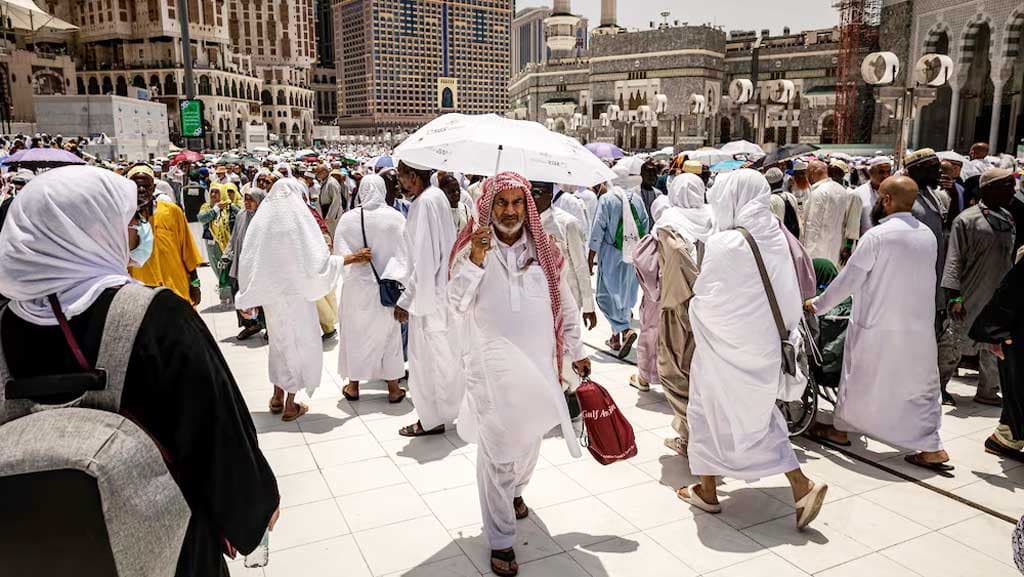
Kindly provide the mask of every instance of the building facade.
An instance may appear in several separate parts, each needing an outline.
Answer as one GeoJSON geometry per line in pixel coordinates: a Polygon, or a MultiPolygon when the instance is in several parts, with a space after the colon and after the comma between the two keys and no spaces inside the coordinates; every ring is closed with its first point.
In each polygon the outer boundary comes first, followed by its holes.
{"type": "Polygon", "coordinates": [[[27,45],[25,36],[19,36],[9,39],[0,39],[0,130],[11,132],[22,132],[21,127],[30,125],[37,120],[33,103],[36,96],[77,94],[75,65],[67,50],[65,34],[50,38],[48,42],[41,42],[38,33],[32,45],[27,45]]]}
{"type": "Polygon", "coordinates": [[[338,87],[335,67],[324,67],[318,65],[312,69],[312,80],[311,87],[314,93],[314,117],[315,125],[333,125],[337,124],[338,108],[338,87]]]}
{"type": "MultiPolygon", "coordinates": [[[[968,3],[951,0],[889,0],[883,5],[881,39],[882,49],[894,52],[901,59],[902,71],[896,83],[901,86],[913,86],[915,65],[924,54],[945,54],[953,60],[952,73],[947,84],[937,89],[934,100],[919,110],[912,126],[910,143],[913,148],[925,146],[966,152],[973,142],[988,142],[992,154],[1003,152],[1016,153],[1024,135],[1024,114],[1022,96],[1024,89],[1024,51],[1021,46],[1024,29],[1024,3],[1019,0],[980,0],[968,3]]],[[[876,140],[889,138],[892,131],[876,126],[876,140]]],[[[892,110],[883,109],[884,116],[889,116],[892,110]]]]}
{"type": "Polygon", "coordinates": [[[339,127],[346,133],[384,134],[417,127],[444,112],[483,113],[505,110],[508,97],[503,89],[509,81],[509,33],[511,18],[511,0],[466,0],[459,2],[444,0],[341,0],[334,5],[336,32],[336,65],[339,88],[338,107],[339,127]]]}
{"type": "MultiPolygon", "coordinates": [[[[234,49],[250,58],[257,77],[262,80],[263,85],[259,94],[262,121],[266,125],[271,142],[283,145],[304,146],[312,142],[315,97],[311,82],[311,71],[317,56],[317,47],[313,0],[229,0],[231,17],[230,36],[234,49]]],[[[209,2],[217,0],[189,0],[209,2]]]]}
{"type": "MultiPolygon", "coordinates": [[[[512,22],[510,42],[511,46],[511,77],[515,78],[521,75],[528,66],[543,64],[553,55],[547,44],[545,20],[552,15],[552,9],[547,7],[529,7],[517,12],[512,22]]],[[[569,54],[556,54],[555,57],[582,57],[586,55],[589,44],[588,20],[578,16],[579,20],[572,31],[577,40],[574,48],[569,54]]]]}
{"type": "Polygon", "coordinates": [[[627,31],[617,27],[613,17],[601,19],[607,25],[593,33],[587,53],[579,57],[549,59],[545,64],[530,64],[509,84],[510,116],[533,120],[586,141],[608,141],[629,149],[655,149],[673,145],[685,149],[743,138],[773,146],[796,142],[827,143],[834,139],[836,65],[839,47],[839,31],[830,29],[772,36],[768,31],[727,33],[716,27],[664,23],[645,31],[627,31]],[[731,101],[729,85],[740,78],[753,81],[755,97],[743,104],[731,101]],[[782,104],[770,95],[781,80],[793,82],[792,100],[782,104]],[[752,73],[757,60],[756,83],[752,73]]]}

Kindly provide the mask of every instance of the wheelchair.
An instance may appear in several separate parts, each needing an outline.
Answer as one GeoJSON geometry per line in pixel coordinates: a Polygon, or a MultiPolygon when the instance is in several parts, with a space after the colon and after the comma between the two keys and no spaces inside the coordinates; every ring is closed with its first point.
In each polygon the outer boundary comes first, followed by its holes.
{"type": "Polygon", "coordinates": [[[814,424],[820,398],[835,408],[837,402],[839,381],[841,373],[842,357],[849,317],[849,306],[845,303],[820,317],[806,312],[800,324],[800,328],[804,343],[804,348],[797,357],[802,373],[807,376],[807,384],[800,399],[791,402],[777,401],[777,405],[787,424],[791,438],[804,434],[814,424]]]}

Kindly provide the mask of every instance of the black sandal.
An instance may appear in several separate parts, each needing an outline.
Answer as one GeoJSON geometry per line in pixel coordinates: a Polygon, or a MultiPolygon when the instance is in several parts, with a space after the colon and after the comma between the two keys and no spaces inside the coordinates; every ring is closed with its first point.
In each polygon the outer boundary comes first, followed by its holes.
{"type": "Polygon", "coordinates": [[[510,548],[505,550],[491,550],[491,572],[499,577],[514,577],[518,575],[518,565],[516,561],[514,549],[510,548]],[[496,561],[507,564],[508,569],[504,570],[496,565],[496,561]]]}
{"type": "Polygon", "coordinates": [[[416,437],[438,435],[445,433],[445,425],[440,425],[430,430],[423,429],[421,422],[417,421],[415,424],[403,427],[399,431],[400,436],[407,437],[416,437]]]}
{"type": "MultiPolygon", "coordinates": [[[[354,395],[349,394],[346,390],[348,387],[353,386],[350,384],[343,387],[342,391],[344,398],[348,401],[358,401],[360,397],[358,392],[354,395]]],[[[357,389],[358,391],[358,385],[356,385],[357,389]]]]}
{"type": "Polygon", "coordinates": [[[954,466],[950,465],[946,462],[928,462],[923,460],[920,453],[905,455],[904,459],[907,463],[927,469],[937,473],[942,476],[951,477],[950,472],[954,470],[954,466]]]}
{"type": "Polygon", "coordinates": [[[530,510],[526,505],[522,497],[515,497],[513,501],[513,506],[515,511],[515,515],[517,520],[521,520],[526,518],[529,516],[530,510]]]}
{"type": "Polygon", "coordinates": [[[638,337],[637,333],[631,329],[629,329],[624,334],[626,335],[622,342],[621,348],[618,352],[617,355],[619,359],[623,359],[627,357],[638,337]]]}

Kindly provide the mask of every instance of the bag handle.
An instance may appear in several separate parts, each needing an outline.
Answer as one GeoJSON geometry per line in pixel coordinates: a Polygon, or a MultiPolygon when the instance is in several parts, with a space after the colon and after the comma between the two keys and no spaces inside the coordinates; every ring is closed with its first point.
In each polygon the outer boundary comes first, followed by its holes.
{"type": "Polygon", "coordinates": [[[86,372],[90,372],[93,368],[86,359],[72,331],[64,314],[63,313],[56,295],[51,293],[47,298],[51,308],[58,322],[63,334],[65,340],[72,352],[81,369],[86,372]]]}
{"type": "Polygon", "coordinates": [[[748,230],[743,227],[735,228],[742,234],[751,249],[759,271],[764,289],[767,296],[772,314],[781,340],[786,342],[789,337],[788,333],[785,328],[774,290],[764,264],[758,245],[748,230]]]}
{"type": "MultiPolygon", "coordinates": [[[[369,249],[366,234],[365,228],[364,213],[364,208],[360,206],[360,219],[363,242],[365,248],[369,249]]],[[[371,258],[369,262],[370,267],[378,285],[381,283],[381,279],[374,266],[371,258]]]]}

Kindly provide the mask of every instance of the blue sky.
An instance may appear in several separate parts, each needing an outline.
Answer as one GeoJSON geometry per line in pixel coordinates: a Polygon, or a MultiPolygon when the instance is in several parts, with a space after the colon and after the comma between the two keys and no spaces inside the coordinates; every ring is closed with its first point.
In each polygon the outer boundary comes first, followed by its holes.
{"type": "MultiPolygon", "coordinates": [[[[671,11],[669,19],[692,24],[710,23],[723,26],[725,30],[760,30],[768,27],[774,34],[781,33],[783,26],[789,26],[793,31],[829,27],[838,24],[838,14],[832,6],[833,0],[774,0],[767,2],[756,0],[714,0],[710,1],[678,0],[618,0],[618,24],[630,28],[647,28],[650,21],[661,22],[660,11],[671,11]]],[[[590,18],[591,28],[599,23],[601,0],[572,0],[572,11],[590,18]]],[[[532,6],[551,5],[550,0],[515,0],[516,9],[532,6]]]]}

